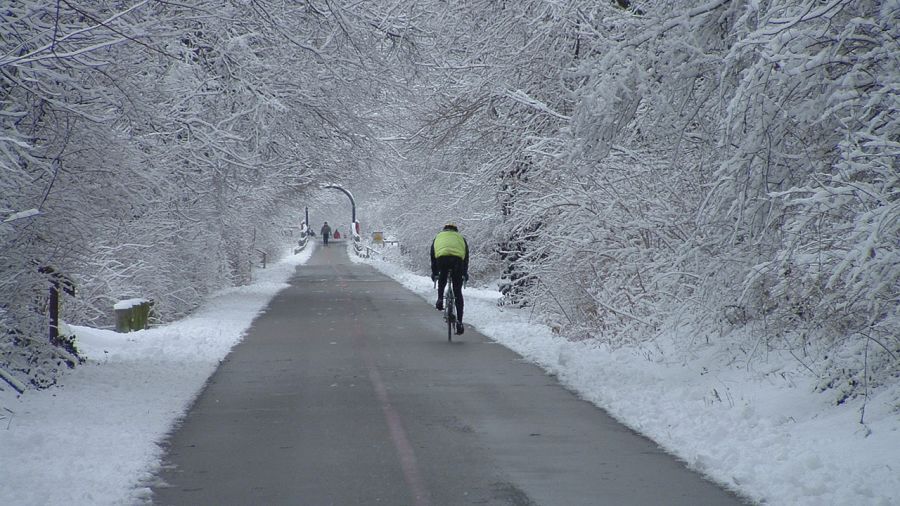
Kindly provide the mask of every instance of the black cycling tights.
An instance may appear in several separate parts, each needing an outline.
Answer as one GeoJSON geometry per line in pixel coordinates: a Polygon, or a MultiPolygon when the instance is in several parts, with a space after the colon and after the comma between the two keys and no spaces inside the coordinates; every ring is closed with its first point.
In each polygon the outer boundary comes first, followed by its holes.
{"type": "Polygon", "coordinates": [[[463,275],[463,260],[454,256],[445,256],[436,258],[438,270],[438,297],[443,298],[444,291],[447,283],[448,273],[452,279],[452,284],[458,321],[463,321],[464,300],[462,291],[463,275]]]}

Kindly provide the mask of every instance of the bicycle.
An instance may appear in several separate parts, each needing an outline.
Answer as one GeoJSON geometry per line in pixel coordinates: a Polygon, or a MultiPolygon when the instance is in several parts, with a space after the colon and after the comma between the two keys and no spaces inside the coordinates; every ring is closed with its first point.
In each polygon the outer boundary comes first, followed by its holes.
{"type": "MultiPolygon", "coordinates": [[[[452,336],[455,330],[455,324],[457,320],[455,312],[455,299],[453,287],[452,269],[448,274],[443,300],[444,301],[443,318],[447,324],[448,342],[452,342],[452,336]]],[[[437,282],[435,279],[435,287],[437,287],[437,282]]]]}
{"type": "Polygon", "coordinates": [[[448,342],[452,342],[452,336],[455,330],[456,317],[455,310],[455,298],[453,290],[452,271],[448,275],[447,284],[445,288],[444,303],[445,301],[444,318],[447,324],[447,332],[448,342]]]}

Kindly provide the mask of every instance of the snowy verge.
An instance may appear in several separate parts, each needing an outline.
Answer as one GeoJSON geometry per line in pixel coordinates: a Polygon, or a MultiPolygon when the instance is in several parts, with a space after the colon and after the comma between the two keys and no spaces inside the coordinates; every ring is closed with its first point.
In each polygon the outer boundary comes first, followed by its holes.
{"type": "Polygon", "coordinates": [[[312,245],[298,255],[286,254],[283,260],[264,270],[254,270],[255,283],[245,286],[227,289],[212,296],[191,316],[170,324],[128,334],[77,326],[68,326],[75,332],[77,349],[89,360],[61,379],[60,386],[40,391],[28,391],[19,398],[0,391],[0,413],[7,415],[0,422],[0,505],[134,504],[150,497],[146,483],[163,454],[158,444],[186,410],[220,362],[241,339],[254,320],[278,292],[289,285],[285,281],[312,255],[312,245]]]}
{"type": "MultiPolygon", "coordinates": [[[[900,504],[900,384],[874,392],[867,401],[865,426],[859,425],[861,398],[836,406],[829,395],[812,393],[814,382],[794,361],[770,356],[766,363],[725,365],[723,345],[694,346],[689,356],[677,351],[676,336],[661,336],[656,343],[657,351],[629,348],[614,349],[592,341],[571,342],[553,332],[546,326],[531,322],[527,311],[497,307],[498,290],[466,287],[466,323],[556,375],[565,386],[635,430],[641,432],[703,474],[754,501],[782,505],[893,505],[900,504]],[[679,357],[675,362],[663,358],[679,357]]],[[[386,261],[371,259],[365,261],[432,303],[435,293],[432,281],[386,261]]]]}

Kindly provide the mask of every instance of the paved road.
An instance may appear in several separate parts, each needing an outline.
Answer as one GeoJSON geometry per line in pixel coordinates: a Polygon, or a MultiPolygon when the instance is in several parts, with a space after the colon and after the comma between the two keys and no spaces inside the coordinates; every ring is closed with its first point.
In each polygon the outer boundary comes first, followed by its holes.
{"type": "Polygon", "coordinates": [[[469,328],[459,340],[449,344],[438,312],[417,296],[368,266],[350,263],[344,247],[320,248],[250,328],[248,336],[223,362],[167,444],[166,466],[158,476],[167,485],[154,487],[155,504],[442,505],[699,505],[740,504],[739,500],[691,472],[646,439],[621,426],[598,409],[559,386],[552,377],[469,328]]]}

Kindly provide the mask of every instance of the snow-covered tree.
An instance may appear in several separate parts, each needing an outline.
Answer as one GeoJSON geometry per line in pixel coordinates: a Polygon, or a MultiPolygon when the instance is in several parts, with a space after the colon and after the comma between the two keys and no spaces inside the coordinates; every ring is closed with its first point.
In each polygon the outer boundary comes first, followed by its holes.
{"type": "Polygon", "coordinates": [[[827,386],[841,386],[841,398],[896,374],[900,352],[897,132],[900,5],[894,0],[465,1],[361,2],[326,0],[301,2],[205,0],[188,4],[160,2],[18,2],[5,10],[0,53],[0,207],[7,222],[0,225],[0,347],[14,370],[24,373],[22,342],[41,343],[47,281],[40,268],[48,265],[76,280],[80,296],[65,303],[66,316],[99,325],[109,321],[112,301],[137,295],[153,297],[163,319],[186,313],[210,290],[248,280],[253,250],[275,248],[278,217],[296,215],[305,191],[321,183],[342,183],[368,202],[370,219],[404,241],[410,265],[424,270],[431,237],[449,220],[458,223],[473,247],[476,276],[500,276],[506,303],[527,305],[566,335],[648,347],[660,334],[672,335],[685,350],[697,341],[730,343],[749,363],[776,349],[792,354],[827,386]]]}
{"type": "Polygon", "coordinates": [[[448,216],[469,223],[478,256],[493,260],[482,267],[505,270],[509,301],[535,305],[548,320],[571,335],[599,338],[615,344],[650,341],[663,332],[683,336],[685,343],[738,338],[748,361],[762,357],[764,350],[781,349],[792,354],[829,386],[842,374],[849,394],[870,379],[884,380],[898,368],[898,304],[897,110],[898,4],[892,1],[771,1],[584,2],[569,1],[422,3],[433,20],[416,41],[429,57],[418,59],[417,87],[427,99],[409,106],[420,121],[407,129],[407,165],[418,183],[398,186],[404,212],[389,210],[407,242],[424,251],[436,227],[448,216]]]}
{"type": "Polygon", "coordinates": [[[46,344],[46,278],[39,269],[47,265],[75,280],[79,295],[65,298],[62,315],[69,321],[109,326],[115,300],[137,296],[153,298],[156,318],[167,320],[190,311],[212,289],[248,281],[258,248],[275,255],[284,219],[295,219],[307,189],[324,179],[345,177],[367,159],[364,105],[375,89],[359,87],[381,65],[362,50],[378,32],[368,24],[373,15],[355,21],[343,6],[329,2],[310,2],[296,6],[275,2],[238,2],[212,0],[183,4],[160,2],[18,2],[4,10],[0,67],[3,115],[0,139],[0,218],[19,218],[0,225],[0,316],[2,365],[38,385],[53,382],[60,352],[46,344]]]}

